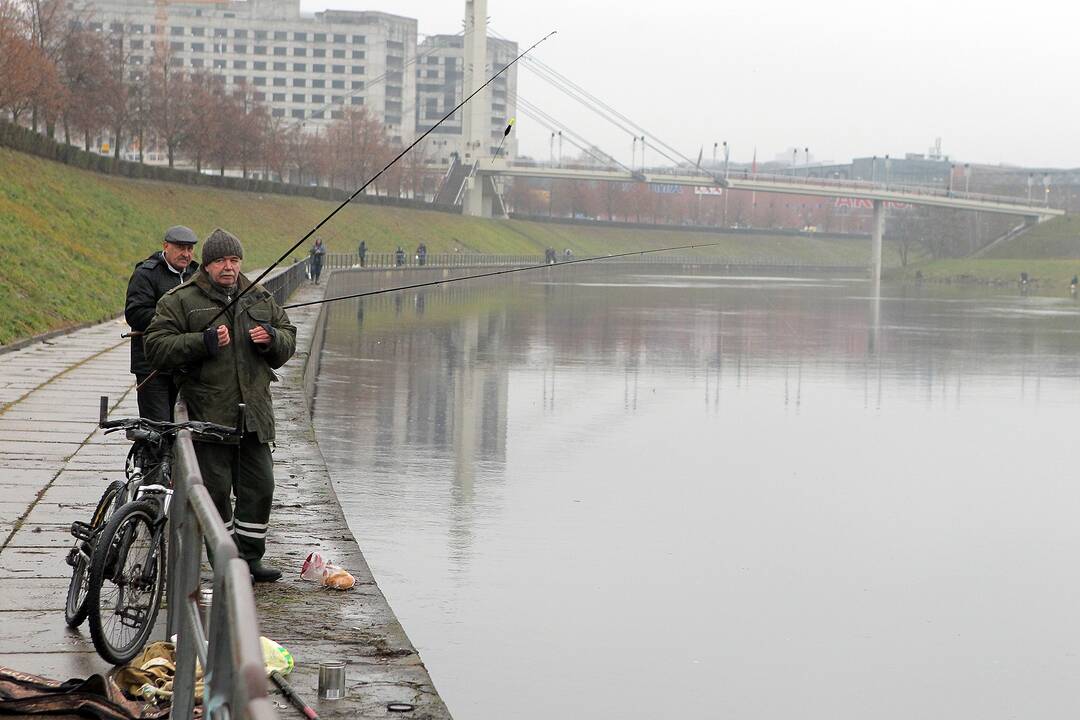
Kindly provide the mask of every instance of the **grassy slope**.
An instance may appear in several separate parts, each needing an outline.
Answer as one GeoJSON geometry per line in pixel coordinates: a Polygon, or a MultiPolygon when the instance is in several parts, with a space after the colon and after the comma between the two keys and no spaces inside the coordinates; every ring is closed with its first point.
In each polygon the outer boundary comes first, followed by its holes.
{"type": "Polygon", "coordinates": [[[1041,291],[1056,295],[1067,290],[1070,279],[1080,273],[1080,215],[1068,215],[1047,221],[988,251],[982,258],[942,260],[912,265],[902,270],[896,270],[894,275],[910,280],[918,270],[926,279],[935,281],[978,282],[1000,285],[1016,284],[1021,272],[1027,272],[1031,280],[1041,291]]]}
{"type": "MultiPolygon", "coordinates": [[[[247,267],[262,267],[273,261],[333,208],[333,204],[312,199],[233,192],[103,176],[0,148],[0,345],[43,331],[113,316],[121,311],[126,283],[134,263],[157,249],[165,226],[185,223],[203,237],[218,225],[233,231],[244,241],[247,267]]],[[[542,255],[544,247],[569,248],[579,255],[711,242],[722,244],[707,251],[733,258],[786,260],[822,264],[852,264],[869,262],[869,244],[861,241],[732,236],[664,231],[606,229],[515,221],[489,221],[441,213],[354,204],[346,208],[320,232],[331,252],[354,252],[360,239],[366,239],[371,252],[391,251],[399,244],[410,250],[423,240],[433,254],[458,248],[480,252],[542,255]]]]}
{"type": "Polygon", "coordinates": [[[1080,259],[1080,215],[1066,215],[1042,223],[1030,229],[1009,241],[988,251],[985,257],[995,259],[1080,259]]]}

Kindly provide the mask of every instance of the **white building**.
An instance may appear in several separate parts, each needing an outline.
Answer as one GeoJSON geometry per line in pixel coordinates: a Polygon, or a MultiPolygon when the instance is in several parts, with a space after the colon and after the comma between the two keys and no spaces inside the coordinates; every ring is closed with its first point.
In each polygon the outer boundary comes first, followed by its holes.
{"type": "Polygon", "coordinates": [[[185,3],[168,0],[92,0],[86,14],[93,29],[125,37],[133,74],[151,63],[158,43],[166,42],[171,65],[193,71],[208,70],[224,78],[228,90],[247,84],[272,115],[304,123],[305,128],[320,127],[341,116],[346,107],[365,106],[381,120],[393,141],[409,143],[416,135],[415,76],[411,69],[416,57],[417,20],[380,12],[326,11],[310,16],[300,14],[300,0],[191,0],[185,3]]]}

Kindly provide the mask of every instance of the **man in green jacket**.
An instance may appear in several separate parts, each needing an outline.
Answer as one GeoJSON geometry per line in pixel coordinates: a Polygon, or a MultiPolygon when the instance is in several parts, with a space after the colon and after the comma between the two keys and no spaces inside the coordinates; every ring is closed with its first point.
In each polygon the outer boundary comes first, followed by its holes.
{"type": "Polygon", "coordinates": [[[203,242],[201,267],[191,280],[164,294],[144,338],[145,354],[154,368],[173,373],[191,418],[231,426],[236,423],[238,403],[245,403],[247,409],[244,436],[227,442],[198,441],[194,444],[204,482],[227,528],[234,533],[240,556],[248,562],[255,582],[277,581],[282,572],[262,563],[274,489],[273,465],[270,444],[275,439],[270,383],[276,379],[275,372],[295,353],[295,329],[285,312],[260,285],[247,290],[251,282],[239,272],[244,252],[238,238],[218,228],[203,242]],[[231,304],[242,291],[243,297],[231,304]]]}

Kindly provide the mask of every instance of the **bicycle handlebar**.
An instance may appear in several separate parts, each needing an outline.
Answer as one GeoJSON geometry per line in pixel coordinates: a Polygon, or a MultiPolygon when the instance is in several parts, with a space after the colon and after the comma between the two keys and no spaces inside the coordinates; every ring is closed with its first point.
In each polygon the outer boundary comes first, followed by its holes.
{"type": "Polygon", "coordinates": [[[123,429],[141,429],[152,430],[165,435],[173,434],[185,429],[197,434],[208,434],[222,436],[239,436],[243,434],[246,411],[246,407],[243,403],[239,404],[239,415],[237,427],[229,427],[214,423],[202,421],[173,422],[152,420],[140,417],[134,418],[123,418],[112,420],[107,420],[108,408],[108,396],[100,396],[99,415],[99,427],[108,429],[107,432],[123,429]]]}

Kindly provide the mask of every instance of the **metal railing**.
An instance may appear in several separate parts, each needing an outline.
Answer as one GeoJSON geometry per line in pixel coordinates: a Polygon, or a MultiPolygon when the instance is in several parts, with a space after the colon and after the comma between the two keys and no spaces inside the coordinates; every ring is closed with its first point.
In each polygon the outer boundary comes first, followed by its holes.
{"type": "MultiPolygon", "coordinates": [[[[256,617],[256,608],[248,564],[238,557],[238,551],[203,483],[189,430],[179,432],[174,445],[173,496],[171,505],[168,552],[168,603],[167,636],[176,635],[176,671],[171,717],[183,720],[192,717],[195,704],[196,658],[204,670],[203,717],[222,719],[277,720],[277,712],[267,696],[268,688],[256,617]],[[201,559],[204,541],[214,557],[213,598],[208,627],[204,626],[199,608],[201,559]]],[[[186,406],[180,399],[174,409],[177,422],[188,421],[186,406]]]]}
{"type": "MultiPolygon", "coordinates": [[[[414,268],[421,267],[439,268],[460,267],[512,266],[542,264],[544,258],[539,255],[456,253],[427,254],[422,265],[417,253],[405,253],[399,266],[395,253],[377,253],[367,252],[363,268],[368,269],[382,269],[400,267],[414,268]]],[[[324,256],[323,270],[357,268],[361,267],[358,254],[353,253],[328,253],[324,256]]]]}
{"type": "Polygon", "coordinates": [[[283,305],[292,292],[306,282],[307,259],[296,262],[281,269],[277,269],[261,282],[262,287],[273,295],[274,299],[279,305],[283,305]]]}
{"type": "Polygon", "coordinates": [[[744,170],[729,173],[728,178],[734,180],[756,181],[815,187],[825,187],[831,189],[847,189],[870,192],[894,192],[922,196],[969,200],[1032,207],[1050,207],[1046,198],[1042,201],[1016,196],[963,191],[953,188],[935,186],[822,177],[801,175],[756,173],[744,170]]]}

